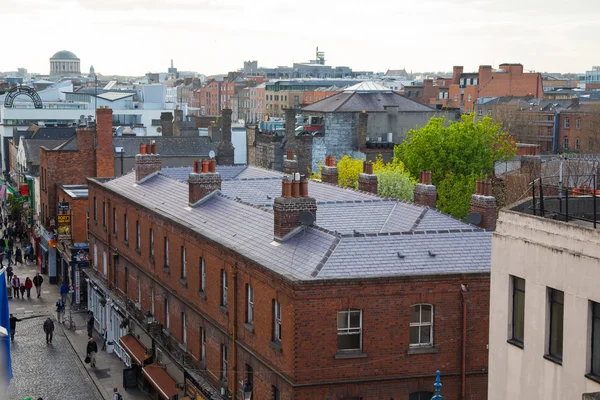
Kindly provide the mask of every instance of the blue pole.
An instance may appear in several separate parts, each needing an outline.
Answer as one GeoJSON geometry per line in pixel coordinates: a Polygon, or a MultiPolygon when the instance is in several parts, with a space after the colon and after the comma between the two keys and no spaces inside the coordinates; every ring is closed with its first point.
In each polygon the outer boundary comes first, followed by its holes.
{"type": "Polygon", "coordinates": [[[10,319],[8,296],[8,292],[6,286],[5,269],[0,271],[0,326],[6,328],[8,335],[5,337],[0,338],[0,386],[8,386],[12,377],[12,370],[10,348],[10,324],[9,317],[10,319]]]}
{"type": "Polygon", "coordinates": [[[435,395],[433,396],[431,400],[445,400],[444,398],[440,393],[442,385],[441,383],[440,374],[440,370],[436,371],[436,380],[434,384],[435,390],[435,395]]]}

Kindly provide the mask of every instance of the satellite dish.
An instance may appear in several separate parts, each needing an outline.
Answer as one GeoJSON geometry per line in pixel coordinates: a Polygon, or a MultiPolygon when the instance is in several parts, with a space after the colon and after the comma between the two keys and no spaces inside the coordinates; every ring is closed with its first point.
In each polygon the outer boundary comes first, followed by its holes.
{"type": "Polygon", "coordinates": [[[214,150],[210,150],[209,152],[209,156],[210,158],[214,158],[215,157],[215,153],[214,150]]]}
{"type": "Polygon", "coordinates": [[[471,212],[470,215],[469,213],[465,219],[465,223],[466,222],[473,225],[478,225],[481,223],[482,219],[481,214],[476,212],[471,212]]]}
{"type": "Polygon", "coordinates": [[[299,215],[299,218],[301,225],[306,226],[312,226],[315,220],[313,215],[311,212],[307,211],[301,211],[299,215]]]}

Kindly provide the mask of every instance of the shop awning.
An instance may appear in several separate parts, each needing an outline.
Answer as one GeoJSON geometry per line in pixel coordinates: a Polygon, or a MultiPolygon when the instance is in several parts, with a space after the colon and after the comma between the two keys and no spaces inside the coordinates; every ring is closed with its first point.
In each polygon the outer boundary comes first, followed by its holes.
{"type": "Polygon", "coordinates": [[[128,334],[123,336],[118,340],[121,345],[134,361],[141,365],[142,364],[151,357],[151,354],[148,354],[146,350],[142,344],[132,335],[128,334]]]}
{"type": "Polygon", "coordinates": [[[142,373],[165,400],[167,400],[181,392],[181,390],[177,388],[177,383],[158,363],[153,363],[143,368],[142,373]]]}

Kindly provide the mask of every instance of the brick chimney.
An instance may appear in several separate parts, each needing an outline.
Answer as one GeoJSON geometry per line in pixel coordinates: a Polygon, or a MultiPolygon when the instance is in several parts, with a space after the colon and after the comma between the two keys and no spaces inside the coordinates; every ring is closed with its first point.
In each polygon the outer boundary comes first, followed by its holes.
{"type": "Polygon", "coordinates": [[[460,77],[463,72],[463,66],[453,66],[452,84],[458,85],[459,83],[460,85],[460,77]]]}
{"type": "Polygon", "coordinates": [[[180,109],[177,105],[175,110],[174,110],[173,131],[173,136],[181,136],[181,129],[183,121],[183,110],[180,109]]]}
{"type": "Polygon", "coordinates": [[[373,172],[373,165],[371,161],[363,161],[363,173],[359,174],[358,185],[359,190],[376,194],[378,193],[378,181],[377,177],[373,172]]]}
{"type": "Polygon", "coordinates": [[[367,135],[368,119],[368,114],[364,109],[359,115],[356,129],[357,133],[357,144],[358,150],[363,149],[361,148],[366,148],[367,135]]]}
{"type": "Polygon", "coordinates": [[[473,213],[479,213],[481,216],[481,221],[478,225],[479,227],[487,229],[495,229],[497,216],[496,215],[497,203],[495,198],[492,194],[492,186],[490,180],[477,180],[476,187],[476,193],[472,195],[470,203],[470,211],[473,213]]]}
{"type": "Polygon", "coordinates": [[[420,173],[420,179],[419,183],[415,185],[414,192],[414,203],[419,205],[426,206],[432,208],[436,208],[437,196],[437,189],[432,183],[431,175],[431,171],[422,170],[420,173]]]}
{"type": "Polygon", "coordinates": [[[220,175],[216,170],[216,159],[211,159],[209,160],[200,160],[194,161],[193,167],[193,171],[189,176],[188,180],[189,188],[189,205],[192,207],[199,204],[213,193],[221,189],[221,184],[222,180],[220,175]]]}
{"type": "Polygon", "coordinates": [[[492,77],[492,66],[490,65],[481,65],[479,66],[478,77],[479,81],[478,82],[479,85],[487,85],[492,77]]]}
{"type": "Polygon", "coordinates": [[[160,134],[164,137],[169,137],[173,136],[173,116],[171,112],[162,112],[161,115],[160,120],[162,133],[160,134]]]}
{"type": "Polygon", "coordinates": [[[106,178],[115,176],[114,165],[114,149],[112,145],[112,116],[113,112],[111,108],[102,106],[96,110],[96,144],[95,149],[96,177],[104,177],[106,178]]]}
{"type": "Polygon", "coordinates": [[[160,156],[157,151],[155,143],[149,144],[142,143],[140,146],[140,152],[136,156],[136,164],[135,168],[136,178],[136,183],[140,184],[161,171],[162,164],[160,156]]]}
{"type": "Polygon", "coordinates": [[[296,149],[295,145],[296,145],[295,141],[296,137],[295,132],[297,119],[296,118],[296,110],[293,108],[288,108],[284,110],[285,126],[285,131],[284,129],[286,143],[285,146],[285,150],[292,150],[292,151],[296,149]]]}
{"type": "Polygon", "coordinates": [[[332,156],[326,156],[325,161],[325,165],[322,166],[321,174],[322,176],[322,182],[331,184],[338,185],[338,169],[335,162],[335,158],[332,156]]]}
{"type": "Polygon", "coordinates": [[[222,109],[221,128],[221,135],[219,143],[217,149],[217,160],[219,165],[234,165],[234,148],[232,142],[232,133],[231,129],[232,123],[232,109],[222,109]]]}
{"type": "Polygon", "coordinates": [[[286,174],[293,174],[299,172],[298,161],[295,155],[293,150],[287,150],[283,162],[283,172],[286,174]]]}
{"type": "Polygon", "coordinates": [[[285,176],[282,180],[282,195],[274,200],[273,208],[274,212],[274,236],[276,241],[283,241],[294,235],[302,226],[301,217],[301,213],[306,211],[310,213],[315,221],[317,216],[317,207],[316,200],[308,196],[308,181],[304,176],[301,178],[299,172],[291,176],[285,176]]]}

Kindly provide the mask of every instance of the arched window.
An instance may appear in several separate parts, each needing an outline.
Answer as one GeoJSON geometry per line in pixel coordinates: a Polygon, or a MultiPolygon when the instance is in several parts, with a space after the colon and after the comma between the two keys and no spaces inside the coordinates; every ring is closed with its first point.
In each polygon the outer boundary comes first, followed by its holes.
{"type": "Polygon", "coordinates": [[[417,304],[410,307],[410,346],[433,346],[433,305],[429,304],[417,304]]]}
{"type": "Polygon", "coordinates": [[[578,152],[580,149],[580,139],[581,138],[577,137],[575,143],[575,148],[578,152]]]}

